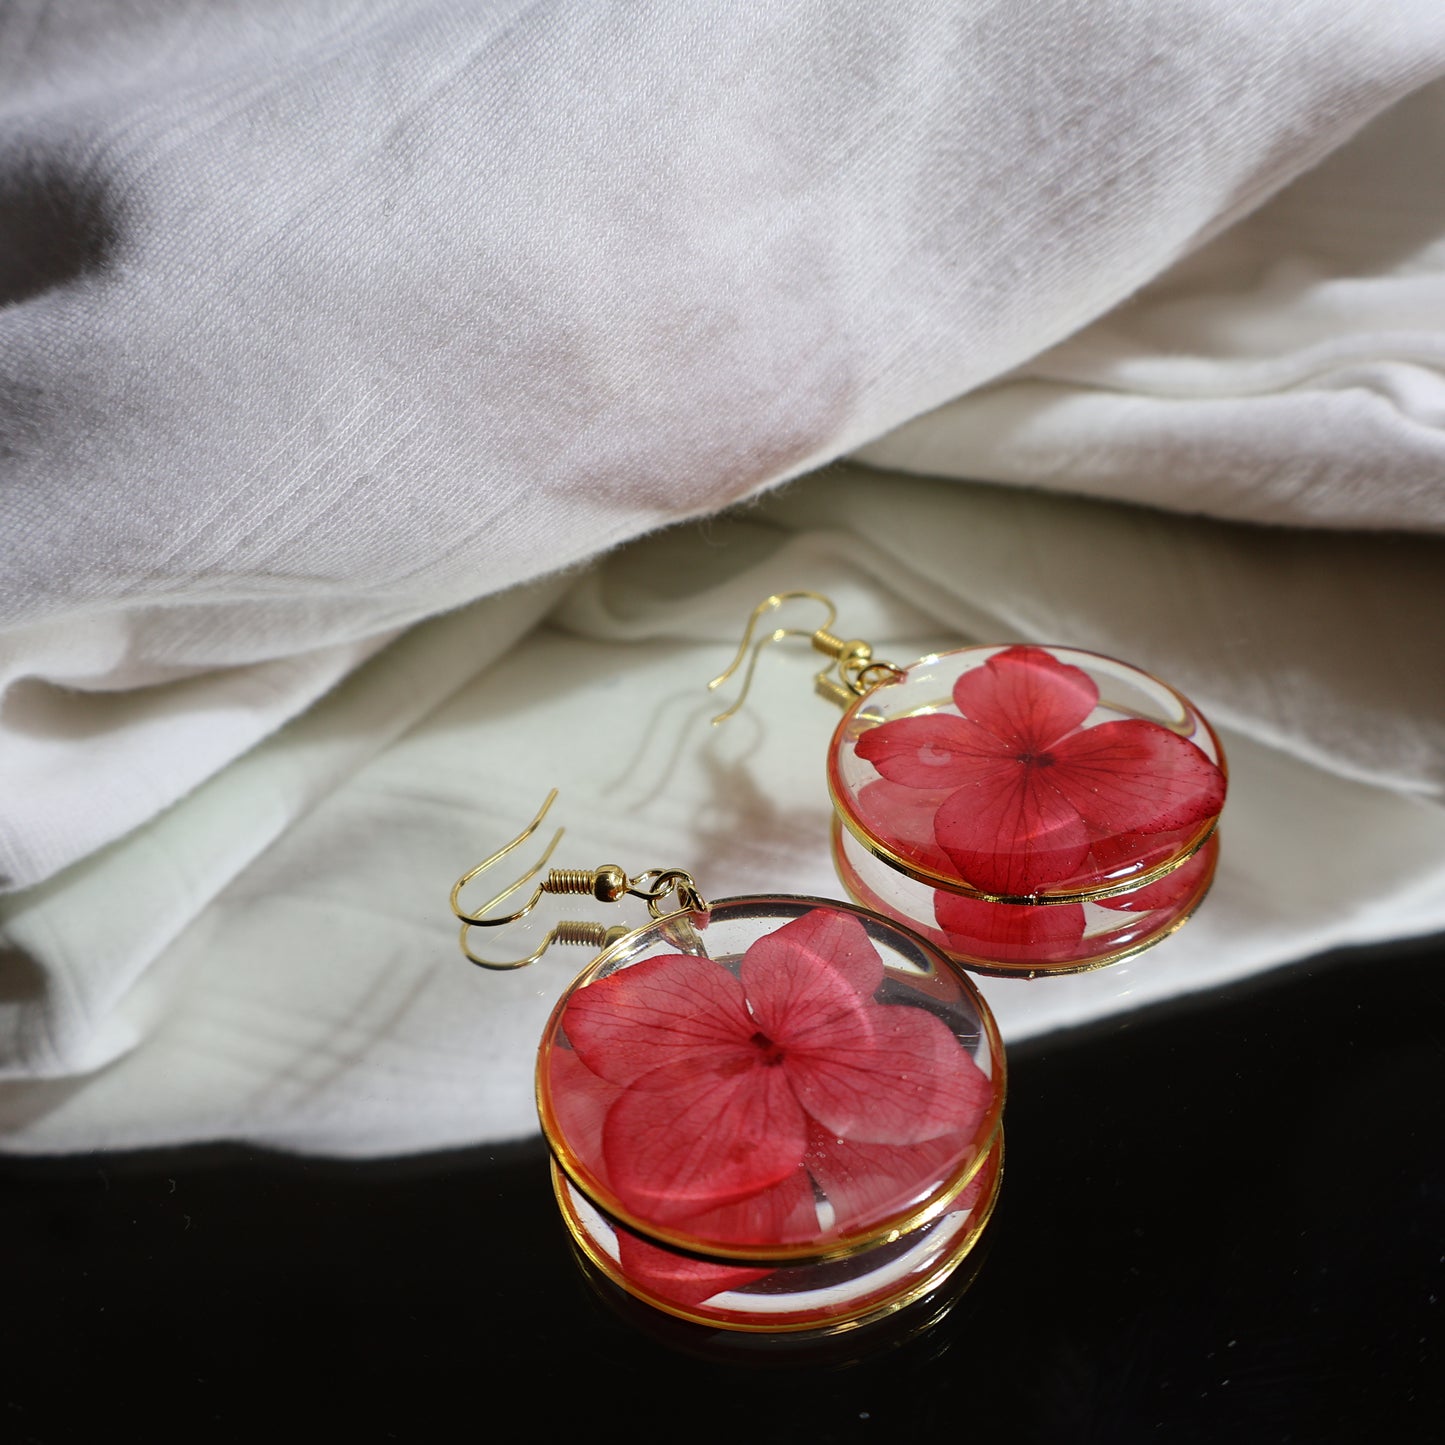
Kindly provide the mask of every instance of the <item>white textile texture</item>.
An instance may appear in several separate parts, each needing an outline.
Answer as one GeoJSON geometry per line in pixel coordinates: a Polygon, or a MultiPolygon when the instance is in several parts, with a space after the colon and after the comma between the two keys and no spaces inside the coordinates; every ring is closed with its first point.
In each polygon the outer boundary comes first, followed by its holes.
{"type": "Polygon", "coordinates": [[[764,595],[803,586],[835,597],[843,627],[897,660],[972,641],[1055,641],[1124,657],[1180,686],[1219,726],[1232,768],[1218,881],[1195,920],[1160,946],[1096,975],[982,984],[1011,1040],[1187,993],[1336,947],[1445,929],[1445,7],[1402,0],[1096,0],[708,5],[128,0],[19,0],[0,12],[0,885],[0,1149],[47,1153],[228,1138],[341,1155],[382,1154],[516,1137],[535,1129],[530,1062],[547,1011],[586,956],[559,947],[519,974],[483,975],[461,961],[445,899],[452,879],[522,826],[555,784],[563,866],[687,867],[711,896],[763,891],[834,895],[823,758],[835,715],[810,691],[807,649],[771,648],[743,712],[721,729],[706,687],[764,595]]]}

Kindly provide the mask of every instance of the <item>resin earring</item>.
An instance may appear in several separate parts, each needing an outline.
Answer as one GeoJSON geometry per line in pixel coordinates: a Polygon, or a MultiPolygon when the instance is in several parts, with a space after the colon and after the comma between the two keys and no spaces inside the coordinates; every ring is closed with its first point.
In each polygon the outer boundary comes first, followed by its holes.
{"type": "Polygon", "coordinates": [[[850,903],[786,895],[706,900],[683,870],[653,870],[631,878],[618,866],[548,872],[519,909],[499,911],[541,872],[562,834],[558,831],[534,867],[478,909],[463,907],[462,891],[536,832],[556,796],[555,789],[523,832],[459,879],[450,896],[466,957],[487,968],[525,967],[553,943],[590,943],[601,950],[561,995],[543,1032],[536,1067],[537,1103],[562,1219],[585,1260],[632,1296],[678,1318],[715,1328],[763,1333],[838,1332],[888,1316],[939,1291],[977,1242],[995,1203],[1002,1167],[1003,1051],[993,1016],[970,979],[926,941],[884,916],[850,903]],[[560,922],[526,957],[502,962],[477,953],[472,932],[519,921],[551,894],[587,895],[609,904],[630,897],[646,901],[650,920],[633,929],[560,922]]]}
{"type": "Polygon", "coordinates": [[[1210,725],[1190,702],[1167,684],[1128,664],[1075,648],[1033,645],[970,646],[924,657],[904,667],[878,660],[868,642],[835,636],[836,607],[820,594],[802,590],[773,594],[754,610],[732,664],[708,685],[716,690],[748,662],[741,695],[713,721],[721,724],[742,706],[762,648],[788,637],[804,637],[830,661],[814,678],[816,692],[845,709],[829,747],[826,772],[833,806],[832,849],[839,878],[853,899],[916,930],[954,961],[980,972],[1029,976],[1096,969],[1149,948],[1187,921],[1211,885],[1218,854],[1217,826],[1228,777],[1222,748],[1210,725]],[[762,616],[794,600],[813,601],[828,611],[816,631],[782,626],[753,641],[762,616]]]}

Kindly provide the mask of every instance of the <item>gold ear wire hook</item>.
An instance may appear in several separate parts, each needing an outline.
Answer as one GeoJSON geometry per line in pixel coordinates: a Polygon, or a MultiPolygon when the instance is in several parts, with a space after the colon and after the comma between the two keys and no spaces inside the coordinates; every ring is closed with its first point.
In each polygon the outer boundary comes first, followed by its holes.
{"type": "Polygon", "coordinates": [[[467,884],[524,843],[538,828],[557,797],[557,789],[552,788],[532,821],[515,837],[460,877],[451,889],[450,906],[455,916],[463,922],[464,928],[472,926],[492,927],[514,922],[527,915],[536,905],[546,890],[540,884],[523,908],[505,916],[493,919],[484,916],[492,909],[509,897],[539,873],[547,863],[566,830],[558,829],[536,864],[506,889],[473,913],[462,911],[459,902],[460,894],[467,884]]]}
{"type": "Polygon", "coordinates": [[[828,631],[836,621],[837,609],[830,599],[815,592],[804,590],[793,590],[770,595],[753,610],[734,658],[725,670],[708,682],[708,690],[716,690],[736,673],[747,653],[758,623],[766,612],[775,611],[787,601],[804,599],[819,602],[827,611],[828,617],[815,634],[798,628],[778,628],[759,640],[753,649],[740,694],[732,706],[712,719],[713,725],[718,725],[735,715],[742,707],[750,690],[759,655],[764,647],[790,636],[832,636],[828,631]]]}
{"type": "Polygon", "coordinates": [[[716,726],[739,712],[749,691],[760,653],[765,646],[791,636],[807,636],[813,649],[829,658],[833,666],[826,666],[814,676],[815,692],[845,708],[881,682],[901,679],[905,672],[891,663],[874,660],[872,645],[861,639],[841,639],[831,631],[837,616],[836,604],[821,594],[806,590],[794,590],[772,594],[753,610],[733,662],[707,685],[712,691],[734,675],[746,655],[758,622],[764,614],[790,600],[805,599],[820,603],[828,610],[825,622],[812,633],[800,628],[777,628],[754,644],[740,695],[731,707],[711,719],[716,726]]]}
{"type": "Polygon", "coordinates": [[[467,942],[467,933],[472,924],[464,923],[461,934],[461,950],[469,961],[481,967],[495,971],[507,971],[526,966],[538,960],[546,950],[554,944],[585,945],[601,950],[612,945],[631,931],[622,925],[607,926],[601,923],[570,920],[562,920],[548,930],[541,943],[530,953],[521,959],[506,961],[484,959],[471,951],[467,942]]]}
{"type": "Polygon", "coordinates": [[[653,917],[661,917],[663,901],[675,894],[681,910],[705,912],[709,908],[689,874],[679,869],[651,870],[631,879],[619,865],[605,864],[593,870],[551,869],[521,908],[494,918],[486,915],[525,885],[545,867],[565,831],[559,827],[536,863],[511,885],[472,913],[462,910],[459,894],[471,881],[524,843],[538,829],[557,796],[557,789],[551,789],[538,813],[518,835],[461,876],[451,889],[450,903],[453,914],[461,922],[460,949],[471,962],[488,969],[507,970],[535,962],[554,942],[608,944],[630,931],[577,921],[562,921],[553,926],[533,952],[521,959],[505,962],[482,959],[467,946],[470,929],[500,927],[517,921],[529,915],[544,895],[591,895],[596,901],[614,903],[629,895],[646,900],[653,917]]]}

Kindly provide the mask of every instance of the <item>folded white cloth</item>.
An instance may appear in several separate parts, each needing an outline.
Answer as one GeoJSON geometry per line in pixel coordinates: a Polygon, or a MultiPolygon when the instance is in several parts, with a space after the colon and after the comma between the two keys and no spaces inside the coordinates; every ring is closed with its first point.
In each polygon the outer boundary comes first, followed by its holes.
{"type": "Polygon", "coordinates": [[[0,225],[11,232],[0,319],[0,867],[9,881],[0,1001],[0,1144],[32,1152],[237,1136],[332,1153],[379,1153],[514,1136],[532,1128],[529,1057],[551,1000],[583,960],[559,948],[518,976],[481,976],[459,961],[444,902],[452,877],[515,830],[557,783],[569,865],[688,866],[713,896],[756,889],[833,894],[821,758],[832,721],[799,659],[769,658],[745,714],[713,734],[703,683],[726,659],[752,603],[782,587],[834,593],[849,629],[902,655],[972,639],[1059,641],[1125,656],[1180,685],[1222,726],[1234,774],[1219,882],[1196,921],[1157,949],[1095,976],[984,986],[1013,1039],[1209,985],[1328,947],[1445,928],[1440,437],[1445,334],[1445,206],[1432,177],[1445,144],[1445,14],[1436,5],[1070,4],[585,7],[398,3],[129,9],[125,26],[80,0],[0,17],[0,225]],[[643,535],[764,493],[742,516],[643,535]],[[792,480],[850,451],[868,463],[792,480]],[[1173,511],[1067,499],[1069,489],[1173,511]],[[898,469],[1026,488],[903,477],[898,469]]]}
{"type": "Polygon", "coordinates": [[[1445,87],[1433,84],[1382,117],[1361,140],[1339,152],[1113,313],[991,385],[955,401],[862,448],[858,455],[885,467],[1044,486],[1269,523],[1440,531],[1445,525],[1445,284],[1441,245],[1445,232],[1445,87]]]}

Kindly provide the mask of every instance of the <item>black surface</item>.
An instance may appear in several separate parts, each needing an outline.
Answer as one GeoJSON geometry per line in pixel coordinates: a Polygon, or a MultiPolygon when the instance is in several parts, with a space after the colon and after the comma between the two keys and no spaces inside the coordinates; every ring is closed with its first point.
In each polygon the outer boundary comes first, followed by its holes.
{"type": "Polygon", "coordinates": [[[551,1197],[541,1143],[360,1165],[287,1158],[236,1148],[0,1163],[0,1215],[7,1244],[3,1439],[35,1443],[105,1438],[435,1440],[588,1437],[650,1441],[1302,1442],[1445,1439],[1445,1361],[1439,1322],[1445,1288],[1445,1161],[1441,1141],[1445,942],[1310,962],[1210,998],[1018,1047],[1010,1053],[1007,1178],[977,1278],[936,1323],[909,1338],[877,1330],[822,1358],[733,1339],[729,1358],[701,1331],[644,1328],[591,1287],[572,1258],[551,1197]]]}

